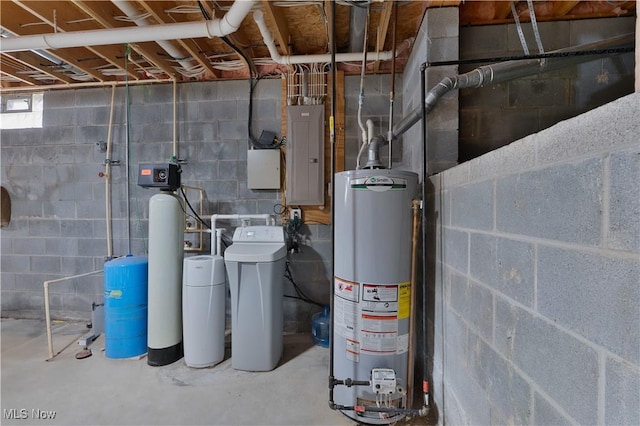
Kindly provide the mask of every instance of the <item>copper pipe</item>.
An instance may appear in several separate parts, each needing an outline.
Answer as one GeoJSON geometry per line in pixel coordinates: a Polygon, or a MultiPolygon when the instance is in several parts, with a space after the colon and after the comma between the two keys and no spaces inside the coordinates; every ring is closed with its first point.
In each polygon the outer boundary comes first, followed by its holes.
{"type": "Polygon", "coordinates": [[[410,303],[408,357],[407,384],[407,408],[412,408],[413,403],[414,359],[413,348],[415,328],[415,296],[417,284],[417,259],[418,255],[417,251],[419,222],[420,200],[412,200],[413,219],[412,242],[410,286],[410,303]]]}

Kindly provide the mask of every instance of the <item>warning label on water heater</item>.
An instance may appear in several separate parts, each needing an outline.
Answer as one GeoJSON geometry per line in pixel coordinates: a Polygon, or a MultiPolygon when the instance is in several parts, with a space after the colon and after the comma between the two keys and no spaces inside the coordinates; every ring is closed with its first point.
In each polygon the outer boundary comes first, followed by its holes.
{"type": "Polygon", "coordinates": [[[357,331],[359,328],[359,322],[358,318],[359,312],[358,304],[359,294],[359,284],[336,277],[334,283],[334,292],[336,296],[334,302],[334,329],[337,334],[348,339],[357,339],[357,331]]]}
{"type": "Polygon", "coordinates": [[[406,282],[395,284],[385,284],[359,283],[335,277],[334,284],[334,329],[337,335],[346,339],[346,358],[359,363],[361,354],[376,355],[398,354],[408,352],[408,334],[399,335],[399,320],[409,317],[410,293],[410,284],[406,282]]]}
{"type": "Polygon", "coordinates": [[[359,298],[359,283],[353,282],[336,277],[335,278],[335,295],[344,299],[356,302],[358,302],[359,298]]]}
{"type": "Polygon", "coordinates": [[[398,309],[398,287],[395,285],[385,285],[363,284],[362,295],[362,310],[370,312],[396,312],[398,309]]]}

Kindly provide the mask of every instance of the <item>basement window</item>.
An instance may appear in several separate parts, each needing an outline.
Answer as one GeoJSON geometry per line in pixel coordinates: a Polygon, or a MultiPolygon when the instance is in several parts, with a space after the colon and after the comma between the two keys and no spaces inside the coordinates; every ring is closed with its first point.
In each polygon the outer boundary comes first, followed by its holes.
{"type": "Polygon", "coordinates": [[[43,128],[43,93],[34,93],[32,94],[4,94],[0,96],[0,129],[43,128]]]}

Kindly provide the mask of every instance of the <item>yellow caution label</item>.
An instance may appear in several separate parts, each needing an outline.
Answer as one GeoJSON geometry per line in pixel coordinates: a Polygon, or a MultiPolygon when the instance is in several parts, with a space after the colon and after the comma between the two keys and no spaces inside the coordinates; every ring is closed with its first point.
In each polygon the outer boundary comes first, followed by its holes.
{"type": "Polygon", "coordinates": [[[410,314],[411,294],[411,285],[408,281],[399,284],[398,291],[398,319],[408,318],[410,314]]]}

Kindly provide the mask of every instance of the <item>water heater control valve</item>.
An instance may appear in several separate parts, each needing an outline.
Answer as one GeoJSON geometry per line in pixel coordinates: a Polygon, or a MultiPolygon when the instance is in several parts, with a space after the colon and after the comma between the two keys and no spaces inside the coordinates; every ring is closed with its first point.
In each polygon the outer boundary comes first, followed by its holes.
{"type": "Polygon", "coordinates": [[[374,393],[379,394],[393,394],[396,390],[396,374],[393,369],[383,368],[374,368],[371,372],[371,386],[374,393]]]}

